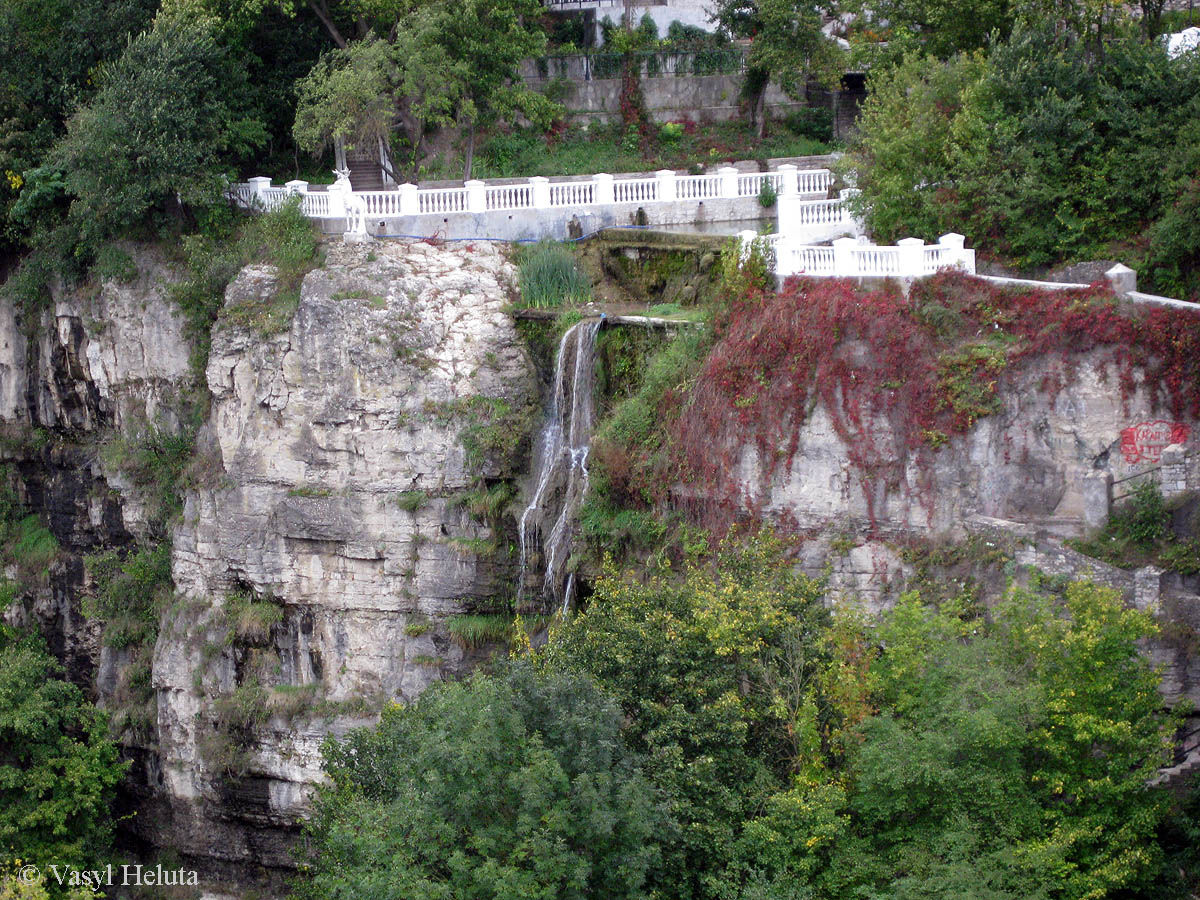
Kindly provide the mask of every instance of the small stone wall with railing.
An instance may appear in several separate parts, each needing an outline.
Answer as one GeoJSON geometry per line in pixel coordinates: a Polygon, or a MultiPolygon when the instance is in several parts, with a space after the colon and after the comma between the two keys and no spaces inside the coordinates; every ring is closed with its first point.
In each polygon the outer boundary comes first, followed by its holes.
{"type": "Polygon", "coordinates": [[[310,190],[307,182],[295,181],[275,187],[268,178],[254,178],[230,188],[230,197],[245,209],[273,210],[298,195],[301,209],[327,233],[514,240],[561,239],[616,226],[705,226],[713,223],[751,221],[771,213],[760,201],[765,187],[789,208],[788,219],[806,240],[818,241],[858,231],[842,199],[827,198],[834,178],[827,168],[802,169],[784,163],[771,172],[743,172],[728,166],[709,174],[687,175],[664,169],[649,176],[621,178],[602,173],[583,179],[560,180],[534,176],[521,184],[510,179],[498,184],[473,179],[455,187],[421,187],[409,183],[387,191],[310,190]]]}

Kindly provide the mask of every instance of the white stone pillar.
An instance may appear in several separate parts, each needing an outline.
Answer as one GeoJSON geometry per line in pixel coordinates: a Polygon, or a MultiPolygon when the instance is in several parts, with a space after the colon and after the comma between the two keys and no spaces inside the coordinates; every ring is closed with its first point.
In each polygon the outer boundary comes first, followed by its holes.
{"type": "Polygon", "coordinates": [[[550,200],[549,179],[541,176],[530,177],[532,201],[534,209],[550,209],[550,200]]]}
{"type": "Polygon", "coordinates": [[[753,241],[759,237],[758,233],[752,230],[743,230],[738,233],[740,259],[743,263],[749,258],[753,241]]]}
{"type": "Polygon", "coordinates": [[[398,191],[400,195],[399,202],[400,215],[418,215],[420,210],[419,207],[419,201],[418,186],[411,183],[406,183],[398,187],[398,191]]]}
{"type": "Polygon", "coordinates": [[[846,237],[837,239],[832,242],[834,261],[834,275],[838,277],[853,277],[858,275],[857,268],[854,261],[853,251],[858,247],[858,241],[853,238],[846,237]]]}
{"type": "Polygon", "coordinates": [[[261,197],[267,189],[271,187],[271,178],[259,176],[250,178],[247,183],[253,186],[256,194],[261,197]]]}
{"type": "Polygon", "coordinates": [[[1093,530],[1100,529],[1107,523],[1112,503],[1112,495],[1113,479],[1111,473],[1091,471],[1084,475],[1081,486],[1083,505],[1083,522],[1086,529],[1093,530]]]}
{"type": "Polygon", "coordinates": [[[924,254],[924,240],[916,238],[906,238],[898,241],[899,253],[899,276],[910,278],[919,277],[925,275],[924,254]]]}
{"type": "Polygon", "coordinates": [[[800,219],[800,196],[794,192],[778,194],[776,199],[777,233],[786,238],[792,239],[797,238],[803,228],[800,219]]]}
{"type": "Polygon", "coordinates": [[[657,199],[660,201],[672,201],[677,199],[677,194],[676,173],[672,170],[665,169],[656,171],[657,193],[657,199]]]}
{"type": "Polygon", "coordinates": [[[343,189],[336,184],[328,186],[327,195],[329,199],[329,216],[332,218],[345,218],[347,215],[347,209],[345,193],[343,189]]]}
{"type": "Polygon", "coordinates": [[[717,172],[720,177],[720,196],[723,198],[738,198],[738,171],[735,167],[727,166],[718,169],[717,172]]]}
{"type": "Polygon", "coordinates": [[[779,179],[779,189],[776,196],[783,196],[796,195],[798,192],[797,176],[798,168],[795,164],[783,164],[778,167],[779,179]]]}
{"type": "Polygon", "coordinates": [[[614,180],[612,174],[602,173],[598,173],[593,176],[593,180],[595,185],[594,191],[595,203],[599,205],[605,204],[610,205],[615,203],[614,180]]]}
{"type": "Polygon", "coordinates": [[[964,252],[965,236],[952,232],[939,236],[938,243],[939,248],[946,248],[949,252],[942,257],[946,261],[943,265],[955,266],[961,269],[966,269],[964,252]]]}
{"type": "Polygon", "coordinates": [[[1126,297],[1130,291],[1137,291],[1137,271],[1119,263],[1104,273],[1114,293],[1119,297],[1126,297]]]}
{"type": "Polygon", "coordinates": [[[307,181],[299,180],[292,180],[285,183],[285,189],[289,195],[294,194],[298,194],[302,195],[307,193],[309,184],[307,181]]]}
{"type": "Polygon", "coordinates": [[[486,211],[486,194],[485,190],[486,186],[482,180],[473,180],[465,181],[464,185],[467,191],[467,211],[473,213],[481,213],[486,211]]]}

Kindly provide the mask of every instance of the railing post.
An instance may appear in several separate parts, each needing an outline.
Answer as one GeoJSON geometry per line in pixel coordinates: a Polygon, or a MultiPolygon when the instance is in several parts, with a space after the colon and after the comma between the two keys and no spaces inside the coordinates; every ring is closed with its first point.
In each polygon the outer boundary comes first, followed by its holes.
{"type": "Polygon", "coordinates": [[[855,188],[846,188],[839,191],[839,199],[841,215],[841,223],[853,226],[854,234],[857,235],[864,233],[864,227],[862,221],[855,216],[850,208],[849,203],[850,199],[860,192],[855,188]]]}
{"type": "Polygon", "coordinates": [[[858,245],[857,241],[853,238],[846,237],[837,239],[832,242],[834,261],[834,276],[839,277],[854,277],[858,275],[857,268],[855,264],[853,252],[858,245]]]}
{"type": "Polygon", "coordinates": [[[615,201],[614,179],[611,174],[603,173],[598,173],[593,176],[593,180],[595,185],[594,192],[595,203],[599,205],[612,205],[615,201]]]}
{"type": "Polygon", "coordinates": [[[1187,470],[1187,451],[1185,446],[1181,444],[1172,444],[1163,449],[1161,460],[1160,479],[1161,493],[1166,500],[1187,492],[1188,487],[1187,470]]]}
{"type": "Polygon", "coordinates": [[[727,166],[722,167],[717,170],[720,177],[720,196],[723,198],[738,198],[738,171],[735,167],[727,166]]]}
{"type": "Polygon", "coordinates": [[[800,202],[799,194],[793,193],[779,193],[776,199],[777,233],[788,238],[797,236],[802,226],[800,219],[800,202]]]}
{"type": "Polygon", "coordinates": [[[1083,503],[1083,521],[1085,528],[1092,530],[1101,528],[1107,523],[1112,504],[1113,486],[1113,478],[1110,472],[1089,472],[1083,476],[1081,488],[1083,503]]]}
{"type": "Polygon", "coordinates": [[[268,177],[257,176],[249,178],[247,183],[253,187],[256,195],[260,197],[270,188],[272,179],[268,177]]]}
{"type": "Polygon", "coordinates": [[[467,211],[473,213],[481,213],[486,211],[486,185],[482,180],[473,180],[465,181],[464,185],[466,189],[467,211]]]}
{"type": "Polygon", "coordinates": [[[419,202],[419,189],[417,185],[411,183],[407,183],[399,186],[398,190],[399,194],[399,209],[401,215],[418,215],[420,211],[419,202]]]}
{"type": "Polygon", "coordinates": [[[677,199],[677,194],[676,173],[672,170],[663,169],[656,172],[656,177],[657,199],[660,201],[672,201],[677,199]]]}
{"type": "Polygon", "coordinates": [[[919,277],[925,275],[924,256],[924,240],[917,238],[906,238],[898,241],[899,253],[899,276],[904,277],[919,277]]]}
{"type": "Polygon", "coordinates": [[[550,208],[550,198],[549,179],[542,176],[536,176],[528,179],[531,186],[532,203],[534,209],[546,209],[550,208]]]}
{"type": "Polygon", "coordinates": [[[1114,293],[1119,297],[1124,297],[1137,290],[1137,275],[1136,271],[1122,264],[1118,263],[1106,272],[1105,275],[1114,293]]]}
{"type": "Polygon", "coordinates": [[[938,246],[951,251],[944,255],[943,259],[948,260],[949,265],[960,268],[965,268],[964,247],[965,239],[963,235],[951,232],[940,236],[938,240],[938,246]]]}
{"type": "Polygon", "coordinates": [[[296,194],[304,195],[308,192],[309,182],[301,180],[292,180],[285,183],[285,190],[289,195],[296,194]]]}
{"type": "Polygon", "coordinates": [[[798,186],[797,177],[798,167],[793,164],[783,164],[778,167],[780,186],[776,196],[783,196],[796,195],[798,192],[798,186]]]}

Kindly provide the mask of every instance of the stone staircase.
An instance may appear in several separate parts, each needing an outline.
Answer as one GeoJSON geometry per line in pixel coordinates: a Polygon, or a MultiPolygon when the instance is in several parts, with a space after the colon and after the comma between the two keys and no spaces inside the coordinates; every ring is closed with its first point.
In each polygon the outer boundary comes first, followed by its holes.
{"type": "Polygon", "coordinates": [[[346,152],[346,162],[350,172],[350,179],[352,187],[355,192],[361,192],[382,191],[387,189],[384,179],[378,155],[368,150],[355,150],[346,152]]]}

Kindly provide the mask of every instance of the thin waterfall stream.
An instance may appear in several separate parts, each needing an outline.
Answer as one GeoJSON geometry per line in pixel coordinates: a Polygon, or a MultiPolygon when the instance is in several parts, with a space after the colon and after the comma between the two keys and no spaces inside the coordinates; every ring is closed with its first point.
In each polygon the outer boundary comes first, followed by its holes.
{"type": "Polygon", "coordinates": [[[575,520],[588,486],[588,457],[594,421],[594,370],[596,337],[603,320],[585,320],[574,325],[564,333],[559,345],[547,418],[538,439],[532,496],[519,521],[520,559],[519,604],[532,593],[531,570],[540,565],[543,576],[538,593],[542,599],[561,603],[564,614],[569,607],[575,587],[574,572],[564,572],[569,559],[575,520]]]}

